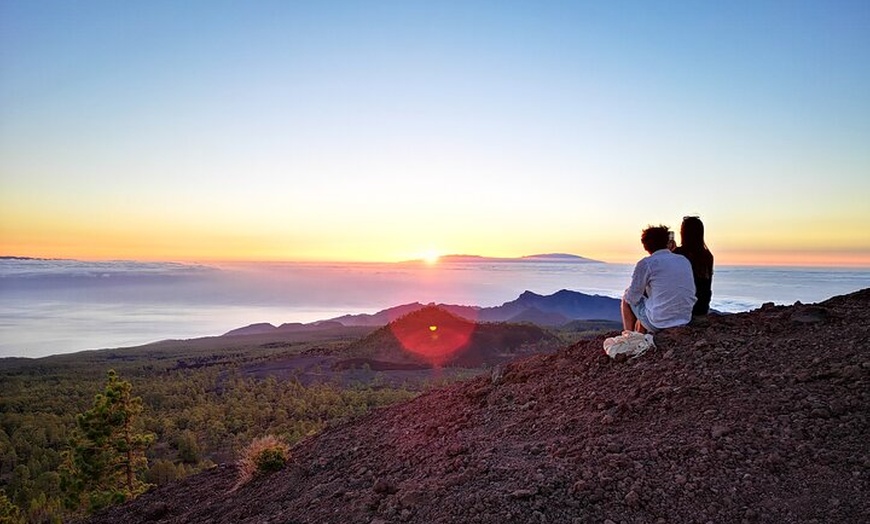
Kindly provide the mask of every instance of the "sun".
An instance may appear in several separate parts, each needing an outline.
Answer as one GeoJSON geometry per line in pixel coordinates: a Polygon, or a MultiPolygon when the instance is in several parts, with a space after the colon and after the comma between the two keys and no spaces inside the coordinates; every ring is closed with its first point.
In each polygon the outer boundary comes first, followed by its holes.
{"type": "Polygon", "coordinates": [[[437,252],[431,250],[423,253],[422,258],[425,263],[429,265],[436,265],[441,255],[437,252]]]}

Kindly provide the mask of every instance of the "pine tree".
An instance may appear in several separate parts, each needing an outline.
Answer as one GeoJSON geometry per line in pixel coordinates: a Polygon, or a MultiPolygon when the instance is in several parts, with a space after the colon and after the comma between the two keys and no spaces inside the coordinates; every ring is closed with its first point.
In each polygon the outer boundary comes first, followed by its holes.
{"type": "Polygon", "coordinates": [[[146,490],[148,486],[138,477],[147,467],[146,449],[153,441],[153,435],[137,432],[136,423],[142,409],[141,398],[132,396],[132,385],[128,382],[120,379],[114,370],[109,370],[105,391],[96,395],[91,409],[77,416],[75,430],[70,449],[66,452],[61,485],[67,496],[67,505],[74,509],[85,509],[91,511],[132,498],[146,490]]]}

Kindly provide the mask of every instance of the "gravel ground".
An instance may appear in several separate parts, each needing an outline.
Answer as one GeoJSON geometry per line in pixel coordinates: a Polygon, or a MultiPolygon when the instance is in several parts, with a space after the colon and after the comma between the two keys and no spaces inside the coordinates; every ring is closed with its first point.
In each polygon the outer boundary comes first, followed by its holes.
{"type": "Polygon", "coordinates": [[[91,523],[199,522],[204,523],[494,523],[790,523],[865,522],[870,512],[870,440],[868,429],[870,394],[870,293],[869,289],[813,305],[766,306],[751,312],[705,319],[697,324],[655,335],[657,348],[634,360],[616,362],[603,355],[602,337],[550,354],[513,362],[493,372],[331,428],[296,445],[288,468],[234,489],[238,473],[234,465],[224,465],[145,494],[138,499],[91,518],[91,523]]]}

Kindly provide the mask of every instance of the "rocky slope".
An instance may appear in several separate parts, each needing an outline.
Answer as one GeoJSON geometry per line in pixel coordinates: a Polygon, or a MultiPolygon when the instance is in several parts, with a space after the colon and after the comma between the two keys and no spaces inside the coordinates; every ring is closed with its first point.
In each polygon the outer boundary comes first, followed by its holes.
{"type": "Polygon", "coordinates": [[[753,312],[710,318],[702,323],[656,335],[657,348],[634,360],[618,362],[603,356],[601,338],[510,364],[492,373],[368,415],[305,440],[293,449],[293,463],[281,472],[258,478],[236,489],[237,468],[228,464],[157,490],[91,519],[92,523],[198,522],[255,523],[666,523],[784,523],[865,522],[870,510],[870,434],[870,289],[815,305],[767,306],[753,312]]]}

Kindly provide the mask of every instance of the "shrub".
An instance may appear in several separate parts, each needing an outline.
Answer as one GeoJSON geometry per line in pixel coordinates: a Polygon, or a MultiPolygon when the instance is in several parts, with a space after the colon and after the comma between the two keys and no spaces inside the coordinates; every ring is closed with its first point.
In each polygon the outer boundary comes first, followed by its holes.
{"type": "Polygon", "coordinates": [[[271,434],[255,439],[243,450],[239,461],[240,473],[239,485],[248,482],[254,475],[268,473],[281,470],[286,464],[290,457],[289,446],[284,442],[271,434]]]}
{"type": "Polygon", "coordinates": [[[281,470],[286,465],[286,452],[281,449],[265,449],[256,458],[256,466],[258,472],[272,472],[281,470]]]}
{"type": "Polygon", "coordinates": [[[7,524],[15,524],[24,522],[22,517],[21,517],[19,508],[8,499],[4,491],[0,488],[0,523],[7,524]]]}

